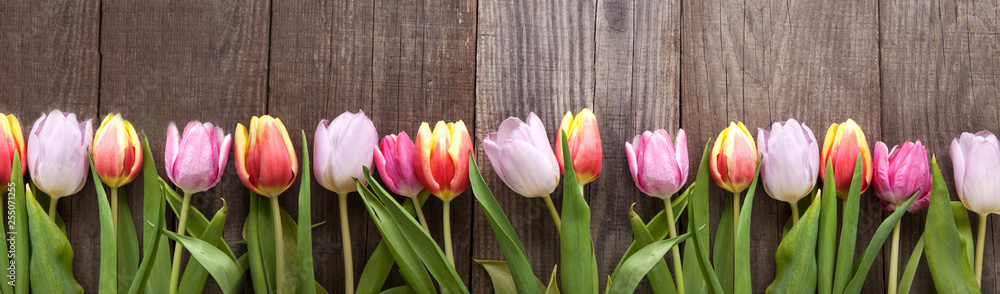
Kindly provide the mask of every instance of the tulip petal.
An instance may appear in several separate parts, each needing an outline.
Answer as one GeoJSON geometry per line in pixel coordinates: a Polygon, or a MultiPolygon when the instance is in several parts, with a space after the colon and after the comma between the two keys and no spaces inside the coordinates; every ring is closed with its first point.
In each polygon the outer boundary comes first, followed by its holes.
{"type": "Polygon", "coordinates": [[[535,148],[530,142],[522,140],[513,140],[505,143],[500,150],[499,156],[503,159],[503,163],[500,168],[507,177],[505,183],[519,194],[526,197],[535,197],[547,195],[553,191],[558,184],[558,178],[553,177],[554,172],[549,164],[541,159],[544,155],[540,150],[535,148]]]}
{"type": "Polygon", "coordinates": [[[171,182],[176,183],[177,181],[174,175],[175,171],[174,168],[174,164],[179,147],[179,140],[178,130],[174,122],[169,122],[166,135],[165,156],[165,169],[171,182]]]}

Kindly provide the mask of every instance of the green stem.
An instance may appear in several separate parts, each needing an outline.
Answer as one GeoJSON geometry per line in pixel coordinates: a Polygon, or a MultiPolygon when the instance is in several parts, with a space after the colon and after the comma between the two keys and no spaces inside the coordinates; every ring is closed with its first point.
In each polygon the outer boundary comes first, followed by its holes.
{"type": "MultiPolygon", "coordinates": [[[[740,192],[734,192],[732,196],[733,202],[733,250],[737,249],[738,237],[738,230],[740,211],[740,192]]],[[[739,258],[734,251],[733,258],[733,263],[734,265],[738,263],[737,260],[739,258]]]]}
{"type": "MultiPolygon", "coordinates": [[[[347,193],[338,193],[340,212],[341,228],[343,247],[345,282],[346,293],[354,293],[353,260],[351,243],[349,226],[349,222],[347,206],[347,193]]],[[[417,211],[420,211],[419,205],[417,205],[417,211]]],[[[419,199],[418,201],[415,203],[419,203],[419,199]]]]}
{"type": "Polygon", "coordinates": [[[282,229],[280,207],[278,201],[277,196],[270,197],[274,231],[274,241],[276,276],[276,283],[275,283],[278,294],[283,294],[285,282],[284,246],[283,234],[282,229]]]}
{"type": "Polygon", "coordinates": [[[56,219],[56,214],[57,210],[56,209],[57,205],[58,197],[52,197],[51,199],[50,197],[49,207],[49,211],[48,211],[50,218],[54,223],[56,219]]]}
{"type": "Polygon", "coordinates": [[[118,226],[118,187],[110,187],[111,207],[112,219],[113,223],[113,227],[116,238],[117,238],[118,226]]]}
{"type": "Polygon", "coordinates": [[[981,286],[982,275],[983,255],[985,236],[987,221],[988,214],[979,214],[979,222],[977,238],[976,242],[975,261],[975,271],[977,283],[981,286]]]}
{"type": "MultiPolygon", "coordinates": [[[[685,294],[684,285],[684,280],[681,261],[678,246],[673,246],[672,251],[673,259],[676,285],[678,293],[685,294]]],[[[669,227],[669,235],[671,239],[676,237],[677,235],[672,207],[671,198],[665,198],[663,199],[665,206],[664,210],[666,214],[669,227]]]]}
{"type": "Polygon", "coordinates": [[[422,194],[424,194],[426,190],[423,190],[415,197],[411,199],[414,203],[415,210],[419,221],[425,232],[430,233],[427,223],[422,210],[422,203],[421,205],[422,194]]]}
{"type": "Polygon", "coordinates": [[[891,253],[890,262],[889,277],[888,294],[896,294],[898,281],[897,282],[898,264],[899,238],[902,220],[900,219],[896,224],[893,230],[893,237],[891,245],[891,253]]]}
{"type": "Polygon", "coordinates": [[[791,203],[790,204],[791,211],[792,223],[793,225],[797,223],[799,219],[800,216],[799,211],[797,204],[797,202],[793,202],[791,203]]]}
{"type": "Polygon", "coordinates": [[[451,234],[450,208],[450,200],[443,200],[443,218],[444,236],[444,240],[446,248],[446,256],[453,266],[455,265],[451,234]]]}
{"type": "Polygon", "coordinates": [[[556,228],[558,233],[561,234],[561,220],[559,214],[554,205],[549,194],[542,197],[549,211],[551,217],[556,228]]]}
{"type": "MultiPolygon", "coordinates": [[[[176,293],[178,288],[181,258],[183,250],[183,245],[179,242],[175,242],[175,246],[170,279],[170,286],[169,293],[176,293]]],[[[177,230],[177,234],[181,236],[185,234],[186,221],[189,208],[190,199],[192,194],[185,192],[183,198],[181,212],[177,230]]]]}

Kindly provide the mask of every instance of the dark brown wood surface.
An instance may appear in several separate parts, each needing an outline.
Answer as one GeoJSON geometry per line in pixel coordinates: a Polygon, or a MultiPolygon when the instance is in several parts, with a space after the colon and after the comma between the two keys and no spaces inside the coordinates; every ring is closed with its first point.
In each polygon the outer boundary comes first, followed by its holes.
{"type": "MultiPolygon", "coordinates": [[[[602,285],[632,239],[627,217],[631,205],[647,220],[662,208],[662,201],[643,195],[631,182],[623,145],[644,130],[684,128],[688,135],[694,179],[701,149],[731,121],[743,121],[753,134],[775,122],[794,117],[810,126],[821,143],[829,125],[852,118],[860,124],[872,146],[881,139],[891,145],[919,138],[936,157],[951,184],[950,141],[964,132],[1000,131],[1000,54],[1000,18],[997,1],[947,0],[820,1],[710,0],[477,1],[473,0],[222,1],[46,0],[0,2],[0,112],[16,114],[26,131],[40,114],[56,108],[98,121],[110,112],[121,113],[147,135],[162,175],[164,131],[168,122],[210,121],[232,133],[237,123],[248,123],[251,116],[268,114],[283,119],[297,149],[301,130],[311,144],[317,123],[346,111],[365,111],[382,135],[404,131],[414,137],[421,122],[464,120],[473,136],[479,165],[524,245],[536,275],[546,281],[559,258],[558,238],[542,200],[517,196],[495,175],[479,144],[509,116],[525,118],[530,111],[540,115],[553,142],[562,115],[588,107],[597,114],[604,148],[603,174],[586,191],[592,210],[592,230],[602,285]]],[[[488,275],[472,260],[504,258],[486,219],[470,193],[464,193],[453,203],[452,218],[458,272],[475,293],[492,293],[488,275]]],[[[59,210],[67,222],[77,279],[89,293],[96,290],[99,249],[95,195],[90,183],[81,193],[60,201],[59,210]]],[[[342,252],[336,196],[313,181],[313,219],[328,222],[315,230],[313,241],[317,280],[332,293],[343,292],[342,252]]],[[[758,190],[752,220],[753,293],[762,292],[776,273],[773,259],[789,209],[758,190]]],[[[250,203],[231,163],[218,187],[196,197],[193,206],[208,214],[220,207],[224,197],[230,210],[224,238],[235,245],[250,203]]],[[[351,194],[349,208],[356,280],[380,238],[359,199],[351,194]]],[[[871,189],[863,197],[856,250],[860,254],[884,216],[871,189]]],[[[1000,269],[996,255],[1000,218],[991,220],[984,265],[984,292],[999,293],[1000,269]]],[[[904,216],[900,260],[905,263],[923,227],[925,212],[904,216]]],[[[874,263],[864,287],[864,293],[885,293],[889,263],[886,248],[874,263]]],[[[434,237],[441,241],[441,202],[432,198],[425,210],[434,237]]],[[[718,223],[725,198],[721,189],[712,187],[712,227],[718,223]]],[[[932,291],[932,281],[923,262],[913,286],[920,293],[932,291]]],[[[124,189],[134,212],[141,208],[141,184],[124,189]]],[[[280,204],[293,215],[297,213],[293,192],[286,192],[280,204]]],[[[405,283],[394,272],[388,285],[405,283]]],[[[560,189],[552,195],[558,207],[562,201],[560,189]]],[[[645,282],[636,292],[650,292],[645,282]]]]}

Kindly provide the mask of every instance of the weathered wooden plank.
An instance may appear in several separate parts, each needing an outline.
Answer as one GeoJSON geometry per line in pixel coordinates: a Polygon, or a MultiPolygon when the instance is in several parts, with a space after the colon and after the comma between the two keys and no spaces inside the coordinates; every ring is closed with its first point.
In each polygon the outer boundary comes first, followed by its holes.
{"type": "MultiPolygon", "coordinates": [[[[479,145],[481,140],[489,133],[495,132],[502,121],[511,115],[525,119],[529,112],[535,112],[544,123],[550,139],[554,144],[559,122],[567,111],[578,112],[581,108],[593,105],[595,80],[593,70],[596,2],[560,1],[546,1],[530,3],[515,1],[480,1],[479,6],[476,94],[476,129],[478,161],[484,176],[522,241],[534,272],[540,279],[547,280],[554,266],[559,262],[558,238],[543,202],[539,199],[526,199],[513,192],[497,177],[479,145]]],[[[476,206],[473,250],[472,257],[479,259],[504,259],[491,228],[480,209],[476,206]]],[[[478,291],[488,292],[491,284],[487,273],[477,266],[472,271],[471,283],[478,291]]],[[[561,207],[561,192],[558,188],[552,195],[557,207],[561,207]]],[[[602,115],[600,108],[595,110],[598,116],[602,115]]]]}
{"type": "MultiPolygon", "coordinates": [[[[100,58],[98,49],[99,35],[99,3],[92,1],[35,1],[31,2],[0,2],[0,33],[4,41],[0,43],[0,69],[0,105],[0,112],[16,115],[20,121],[25,141],[27,139],[33,123],[40,115],[54,109],[76,113],[81,120],[95,118],[98,112],[98,89],[100,58]]],[[[93,270],[99,262],[99,240],[93,229],[97,221],[94,185],[88,182],[78,195],[62,198],[59,210],[67,225],[67,235],[74,250],[73,274],[86,291],[96,291],[98,272],[93,270]]],[[[94,128],[100,121],[97,117],[94,128]]]]}
{"type": "MultiPolygon", "coordinates": [[[[149,137],[153,156],[160,174],[164,174],[163,164],[164,134],[168,122],[175,121],[181,128],[190,120],[213,122],[228,132],[233,132],[237,123],[248,123],[250,115],[264,114],[266,97],[269,7],[267,2],[251,1],[228,1],[216,3],[205,3],[196,1],[154,2],[116,1],[111,0],[102,2],[101,37],[102,66],[100,114],[119,112],[149,137]]],[[[241,240],[242,223],[248,213],[248,191],[240,182],[233,166],[228,164],[222,181],[214,188],[193,198],[192,206],[209,215],[222,206],[221,198],[225,198],[229,207],[229,219],[223,236],[231,243],[241,240]]],[[[141,221],[141,182],[135,182],[125,188],[135,220],[141,221]]],[[[84,276],[94,278],[81,280],[96,287],[96,271],[90,270],[84,276]]],[[[94,208],[88,204],[77,207],[93,215],[94,208]]],[[[99,262],[95,259],[88,264],[95,266],[99,262]]],[[[237,252],[245,250],[237,246],[237,252]]]]}
{"type": "MultiPolygon", "coordinates": [[[[319,121],[323,119],[331,120],[345,111],[356,112],[360,109],[367,113],[371,113],[372,67],[372,38],[373,14],[371,2],[357,1],[278,1],[272,9],[272,23],[270,53],[270,67],[268,113],[282,119],[291,133],[296,150],[301,150],[298,132],[304,129],[311,150],[314,145],[313,137],[319,121]]],[[[345,282],[338,195],[320,186],[313,177],[311,181],[313,223],[328,222],[313,231],[314,263],[317,281],[330,292],[343,292],[345,282]]],[[[367,260],[366,250],[369,218],[360,199],[353,193],[348,196],[348,206],[355,285],[367,260]]],[[[297,210],[297,184],[291,187],[282,200],[282,206],[294,214],[297,210]]]]}

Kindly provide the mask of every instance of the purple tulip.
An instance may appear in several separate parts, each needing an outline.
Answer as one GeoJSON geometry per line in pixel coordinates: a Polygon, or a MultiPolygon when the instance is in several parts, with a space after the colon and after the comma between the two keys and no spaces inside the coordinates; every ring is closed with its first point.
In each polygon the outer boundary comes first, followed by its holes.
{"type": "Polygon", "coordinates": [[[684,130],[679,130],[675,138],[677,143],[672,144],[668,133],[661,128],[654,132],[646,131],[641,135],[634,138],[633,143],[626,142],[626,153],[631,174],[638,188],[645,194],[662,199],[667,199],[677,192],[687,180],[689,169],[689,164],[686,137],[684,130]]]}
{"type": "Polygon", "coordinates": [[[960,137],[953,140],[950,149],[953,165],[956,189],[963,204],[971,211],[984,215],[997,212],[1000,208],[1000,197],[996,194],[1000,189],[1000,182],[996,178],[1000,173],[1000,143],[994,134],[987,131],[982,131],[974,135],[970,133],[963,133],[960,137]]]}
{"type": "Polygon", "coordinates": [[[224,133],[222,129],[210,123],[203,123],[196,121],[191,121],[186,126],[182,137],[178,135],[178,130],[176,124],[172,122],[168,126],[165,151],[165,167],[169,179],[186,193],[194,194],[214,187],[219,181],[224,172],[231,144],[231,136],[224,133]]]}
{"type": "Polygon", "coordinates": [[[483,148],[487,155],[491,164],[498,175],[512,190],[525,197],[537,197],[549,195],[558,185],[560,177],[560,169],[547,137],[544,126],[538,117],[533,112],[528,115],[527,123],[515,117],[511,117],[502,122],[497,132],[489,134],[483,141],[483,148]]]}
{"type": "Polygon", "coordinates": [[[358,113],[344,112],[332,121],[322,120],[317,127],[314,140],[314,160],[313,165],[314,175],[319,183],[325,188],[340,194],[356,191],[355,178],[359,179],[362,183],[367,184],[363,171],[363,167],[371,168],[373,159],[373,153],[378,144],[378,135],[374,124],[360,109],[358,113]]]}
{"type": "Polygon", "coordinates": [[[89,174],[89,166],[88,151],[93,139],[93,127],[90,120],[79,123],[75,114],[65,114],[58,110],[53,110],[47,115],[43,115],[35,121],[28,138],[27,151],[27,161],[32,180],[38,188],[53,198],[57,198],[75,194],[81,190],[89,174]]]}
{"type": "Polygon", "coordinates": [[[399,195],[410,197],[417,195],[423,188],[416,175],[413,162],[414,144],[404,130],[397,135],[391,134],[383,137],[379,146],[373,150],[374,154],[374,161],[382,180],[390,190],[399,195]]]}
{"type": "Polygon", "coordinates": [[[873,180],[873,185],[880,200],[879,204],[885,211],[894,211],[897,206],[904,203],[918,190],[922,192],[907,210],[911,213],[919,212],[928,206],[930,201],[931,177],[926,149],[918,139],[915,143],[906,141],[902,146],[895,146],[890,152],[884,142],[877,142],[875,148],[873,156],[875,174],[873,180]]]}
{"type": "Polygon", "coordinates": [[[795,203],[810,193],[816,183],[819,172],[819,147],[812,130],[807,126],[793,119],[782,122],[773,122],[770,133],[763,129],[758,129],[757,146],[761,156],[760,176],[766,192],[774,199],[790,203],[795,203]]]}

